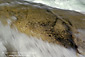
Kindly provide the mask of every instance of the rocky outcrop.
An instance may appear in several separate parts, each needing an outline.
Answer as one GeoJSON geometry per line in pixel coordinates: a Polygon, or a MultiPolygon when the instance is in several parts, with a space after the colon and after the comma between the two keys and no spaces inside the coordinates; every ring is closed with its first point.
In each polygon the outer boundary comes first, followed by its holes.
{"type": "MultiPolygon", "coordinates": [[[[85,29],[85,20],[82,19],[85,19],[85,15],[82,14],[77,12],[64,10],[53,8],[51,8],[51,7],[40,4],[33,3],[24,1],[12,2],[10,1],[7,5],[1,5],[0,8],[0,20],[5,26],[8,22],[13,29],[13,27],[17,27],[17,29],[21,32],[26,34],[30,36],[34,36],[35,37],[40,38],[45,41],[47,41],[53,43],[59,44],[64,46],[68,48],[72,48],[71,47],[75,49],[78,53],[78,41],[74,40],[76,39],[75,35],[74,35],[76,30],[79,29],[85,29]]],[[[3,4],[3,3],[5,4],[6,2],[1,3],[3,4]]],[[[83,43],[81,42],[80,42],[81,44],[83,43]]],[[[83,48],[84,50],[85,48],[85,47],[83,48]]]]}

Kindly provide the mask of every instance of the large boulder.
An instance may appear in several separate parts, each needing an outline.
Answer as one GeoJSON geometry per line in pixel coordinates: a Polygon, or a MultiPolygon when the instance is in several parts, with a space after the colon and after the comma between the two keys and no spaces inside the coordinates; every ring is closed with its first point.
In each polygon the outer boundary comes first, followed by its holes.
{"type": "MultiPolygon", "coordinates": [[[[85,29],[85,15],[74,11],[63,10],[55,8],[54,8],[40,4],[33,3],[24,1],[16,1],[18,2],[14,1],[13,2],[10,0],[6,1],[8,2],[4,2],[0,1],[1,5],[0,6],[0,20],[4,25],[11,24],[9,25],[13,28],[16,27],[19,31],[28,35],[28,36],[32,36],[40,39],[40,38],[45,41],[47,41],[51,43],[54,43],[62,45],[68,48],[72,48],[71,47],[75,49],[78,53],[78,47],[82,47],[79,49],[83,49],[84,52],[85,50],[85,43],[80,36],[80,38],[77,38],[76,38],[75,34],[77,34],[77,29],[85,29]],[[77,41],[80,40],[82,41],[79,42],[77,41]],[[77,40],[75,39],[79,39],[77,40]]],[[[83,51],[82,53],[84,53],[83,51]]]]}

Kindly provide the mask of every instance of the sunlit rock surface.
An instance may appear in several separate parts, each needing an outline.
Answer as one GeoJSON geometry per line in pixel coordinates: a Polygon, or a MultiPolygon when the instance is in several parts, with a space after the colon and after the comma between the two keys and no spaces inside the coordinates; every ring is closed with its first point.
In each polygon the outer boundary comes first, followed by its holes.
{"type": "Polygon", "coordinates": [[[77,51],[77,45],[80,49],[79,52],[85,54],[84,51],[85,53],[85,41],[81,39],[84,39],[85,38],[81,32],[78,33],[79,28],[80,29],[85,31],[84,28],[85,30],[85,22],[84,18],[85,20],[85,15],[78,13],[79,12],[69,11],[63,10],[49,7],[47,6],[41,5],[43,4],[39,4],[23,1],[11,1],[13,0],[5,1],[1,0],[0,3],[1,3],[0,6],[0,21],[6,26],[8,24],[13,28],[15,28],[16,27],[19,31],[28,35],[28,36],[32,36],[37,38],[41,38],[42,40],[47,41],[53,43],[54,43],[65,46],[65,47],[70,48],[72,47],[73,48],[77,51]],[[80,33],[82,37],[77,37],[79,33],[80,33]],[[80,51],[83,50],[82,52],[80,51]]]}

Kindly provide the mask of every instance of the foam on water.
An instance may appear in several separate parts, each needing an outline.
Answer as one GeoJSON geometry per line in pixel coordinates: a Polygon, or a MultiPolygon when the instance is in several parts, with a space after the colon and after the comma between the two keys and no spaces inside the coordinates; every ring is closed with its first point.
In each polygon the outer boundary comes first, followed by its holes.
{"type": "MultiPolygon", "coordinates": [[[[9,20],[6,21],[10,24],[5,26],[0,22],[0,57],[8,57],[4,54],[10,53],[8,52],[11,52],[9,56],[14,56],[29,57],[77,57],[76,53],[73,49],[69,49],[65,48],[64,47],[59,45],[46,42],[41,40],[42,39],[37,39],[36,37],[28,36],[25,34],[18,32],[17,29],[11,29],[9,25],[11,24],[11,21],[9,20]]],[[[54,6],[55,4],[60,5],[56,3],[60,3],[58,2],[54,2],[56,1],[60,1],[58,0],[52,0],[54,1],[50,0],[36,0],[38,1],[34,0],[30,0],[36,2],[42,1],[41,2],[41,3],[45,3],[54,7],[56,6],[54,6]]],[[[69,2],[64,2],[68,0],[60,0],[61,4],[59,7],[61,6],[61,8],[66,8],[62,5],[64,4],[69,2]],[[62,3],[61,1],[63,1],[63,4],[62,3]]],[[[17,19],[13,16],[11,17],[15,20],[17,19]]],[[[80,55],[80,57],[85,57],[85,56],[80,55]]],[[[4,5],[5,4],[2,4],[0,5],[4,5]]],[[[68,7],[70,8],[71,7],[67,6],[68,7]]],[[[81,7],[80,11],[82,9],[81,7]]],[[[6,5],[10,5],[8,4],[7,4],[6,5]]],[[[83,1],[82,3],[84,3],[83,1]]]]}
{"type": "MultiPolygon", "coordinates": [[[[28,36],[26,35],[17,31],[17,29],[11,29],[9,25],[5,26],[0,23],[0,57],[6,57],[6,55],[4,54],[6,54],[10,52],[11,52],[9,56],[14,56],[29,57],[77,57],[76,54],[76,53],[73,49],[69,49],[65,48],[62,46],[55,44],[50,43],[43,41],[40,39],[34,38],[36,37],[28,36]]],[[[81,57],[83,57],[82,55],[81,57]]]]}
{"type": "Polygon", "coordinates": [[[61,9],[72,10],[80,12],[85,13],[85,0],[27,0],[25,1],[30,1],[38,3],[42,3],[48,5],[52,7],[60,8],[61,9]]]}

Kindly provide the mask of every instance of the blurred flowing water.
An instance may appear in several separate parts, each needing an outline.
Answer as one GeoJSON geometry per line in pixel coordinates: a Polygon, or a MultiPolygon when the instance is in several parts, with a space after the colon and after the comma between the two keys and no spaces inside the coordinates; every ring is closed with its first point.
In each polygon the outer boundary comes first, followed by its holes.
{"type": "MultiPolygon", "coordinates": [[[[10,52],[11,52],[9,56],[12,57],[10,56],[14,57],[12,56],[16,57],[15,56],[19,57],[17,56],[22,57],[77,57],[76,53],[73,49],[69,49],[65,48],[64,47],[59,45],[46,42],[45,42],[40,39],[40,40],[34,37],[25,35],[25,34],[18,32],[16,28],[16,31],[15,29],[11,29],[9,25],[5,26],[0,22],[0,57],[7,57],[6,54],[10,52]]],[[[85,2],[84,0],[26,0],[28,1],[32,1],[38,3],[42,3],[53,7],[69,10],[73,10],[81,12],[85,12],[85,6],[84,8],[85,2]]],[[[85,57],[85,56],[79,55],[81,57],[85,57]]],[[[82,32],[84,31],[80,30],[78,31],[82,32]]],[[[10,23],[9,21],[8,23],[10,23]]]]}
{"type": "MultiPolygon", "coordinates": [[[[43,41],[40,39],[40,40],[34,37],[25,35],[25,34],[18,32],[16,28],[16,31],[15,29],[11,29],[9,25],[5,26],[1,23],[0,24],[0,57],[7,57],[6,54],[9,54],[8,57],[77,57],[76,52],[72,49],[68,49],[62,46],[55,44],[50,43],[43,41]]],[[[80,57],[84,57],[85,56],[79,55],[80,57]]]]}
{"type": "Polygon", "coordinates": [[[63,9],[68,10],[72,10],[80,12],[85,13],[85,0],[27,0],[25,1],[30,1],[38,3],[40,3],[48,5],[52,7],[63,9]]]}

